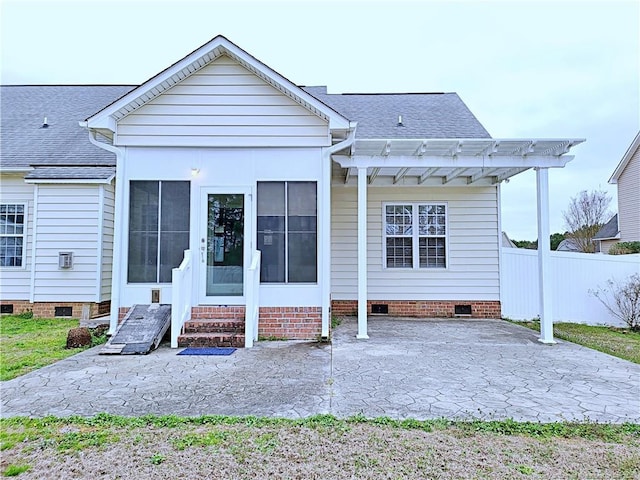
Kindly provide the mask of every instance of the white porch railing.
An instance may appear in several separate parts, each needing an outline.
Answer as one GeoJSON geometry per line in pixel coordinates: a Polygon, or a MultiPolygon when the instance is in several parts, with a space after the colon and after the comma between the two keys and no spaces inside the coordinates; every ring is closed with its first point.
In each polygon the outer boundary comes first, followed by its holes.
{"type": "Polygon", "coordinates": [[[245,315],[245,348],[251,348],[258,337],[259,315],[259,291],[260,275],[261,253],[259,250],[253,252],[251,264],[248,270],[247,275],[245,315]]]}
{"type": "Polygon", "coordinates": [[[191,319],[192,285],[192,271],[191,250],[185,250],[183,260],[178,268],[172,268],[172,297],[171,320],[171,348],[178,348],[178,337],[181,333],[185,322],[191,319]]]}

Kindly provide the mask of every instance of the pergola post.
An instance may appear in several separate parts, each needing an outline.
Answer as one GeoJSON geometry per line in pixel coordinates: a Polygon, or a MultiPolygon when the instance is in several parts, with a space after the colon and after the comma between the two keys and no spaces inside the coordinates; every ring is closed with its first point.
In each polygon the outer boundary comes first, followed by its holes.
{"type": "Polygon", "coordinates": [[[356,337],[359,339],[368,339],[367,330],[367,179],[367,167],[358,167],[357,209],[358,213],[357,219],[358,243],[357,253],[358,263],[358,332],[356,337]]]}
{"type": "Polygon", "coordinates": [[[553,335],[552,300],[551,277],[550,250],[549,205],[548,168],[538,167],[536,171],[537,201],[538,250],[538,272],[539,294],[540,322],[540,336],[539,341],[546,344],[551,344],[555,343],[553,335]]]}

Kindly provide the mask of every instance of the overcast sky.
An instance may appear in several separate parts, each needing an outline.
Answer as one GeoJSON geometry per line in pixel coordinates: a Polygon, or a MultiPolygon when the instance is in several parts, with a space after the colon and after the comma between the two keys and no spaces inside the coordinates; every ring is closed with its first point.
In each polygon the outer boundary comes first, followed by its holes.
{"type": "MultiPolygon", "coordinates": [[[[1,0],[2,84],[140,84],[220,33],[298,85],[327,85],[330,93],[357,92],[457,92],[494,138],[586,138],[588,142],[571,150],[576,157],[565,169],[550,171],[551,204],[551,232],[564,231],[561,212],[580,190],[604,189],[612,195],[612,212],[616,211],[615,190],[607,181],[640,127],[640,1],[501,2],[370,1],[200,1],[154,0],[104,1],[100,0],[66,1],[1,0]]],[[[514,239],[536,239],[535,172],[525,172],[502,186],[503,229],[514,239]]]]}

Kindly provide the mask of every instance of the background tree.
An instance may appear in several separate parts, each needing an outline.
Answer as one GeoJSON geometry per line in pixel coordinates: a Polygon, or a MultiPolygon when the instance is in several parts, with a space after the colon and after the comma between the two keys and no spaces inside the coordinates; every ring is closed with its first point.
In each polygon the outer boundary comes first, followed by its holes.
{"type": "Polygon", "coordinates": [[[559,245],[566,237],[566,233],[554,233],[550,235],[550,249],[553,251],[557,250],[557,249],[559,245]]]}
{"type": "MultiPolygon", "coordinates": [[[[554,233],[550,235],[550,249],[553,251],[557,250],[558,245],[565,239],[566,233],[554,233]]],[[[536,250],[538,244],[537,240],[533,241],[523,240],[512,240],[515,245],[519,248],[529,249],[536,250]]]]}
{"type": "Polygon", "coordinates": [[[600,229],[609,219],[611,215],[609,208],[611,197],[604,191],[600,190],[596,190],[589,192],[585,191],[580,192],[576,197],[572,197],[567,210],[563,212],[564,219],[567,230],[566,238],[570,239],[578,248],[581,252],[590,253],[594,253],[596,250],[593,238],[600,229]]]}

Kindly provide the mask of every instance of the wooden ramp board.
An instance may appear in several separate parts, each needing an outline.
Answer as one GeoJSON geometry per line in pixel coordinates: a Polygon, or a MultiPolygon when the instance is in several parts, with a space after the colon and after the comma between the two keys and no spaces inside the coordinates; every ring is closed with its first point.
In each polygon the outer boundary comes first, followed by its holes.
{"type": "Polygon", "coordinates": [[[171,324],[171,305],[152,304],[150,305],[136,305],[130,309],[116,332],[101,350],[99,354],[146,354],[155,349],[159,344],[171,324]]]}

